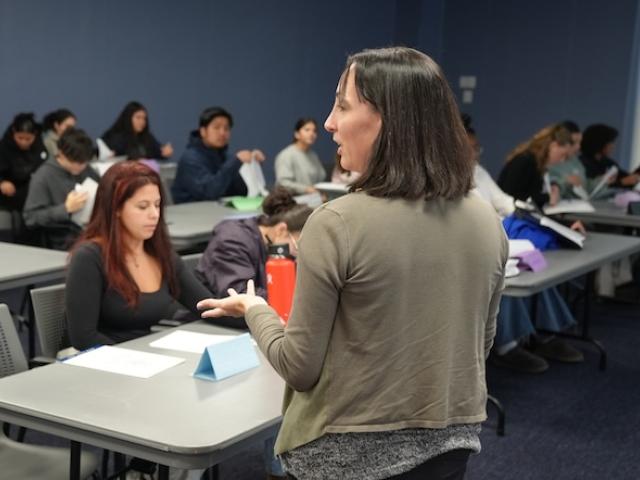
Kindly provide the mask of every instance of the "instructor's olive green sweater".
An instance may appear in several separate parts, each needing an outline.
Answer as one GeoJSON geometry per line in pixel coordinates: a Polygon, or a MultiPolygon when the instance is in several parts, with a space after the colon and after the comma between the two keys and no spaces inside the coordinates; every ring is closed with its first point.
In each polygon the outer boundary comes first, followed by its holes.
{"type": "Polygon", "coordinates": [[[284,417],[276,445],[276,453],[288,451],[329,433],[382,431],[410,428],[442,428],[451,424],[482,422],[486,417],[485,359],[492,343],[509,247],[500,220],[491,206],[473,194],[456,201],[412,201],[377,198],[355,192],[319,207],[306,223],[301,237],[294,303],[287,328],[283,329],[276,313],[268,306],[253,306],[245,318],[261,350],[288,384],[284,402],[284,417]]]}

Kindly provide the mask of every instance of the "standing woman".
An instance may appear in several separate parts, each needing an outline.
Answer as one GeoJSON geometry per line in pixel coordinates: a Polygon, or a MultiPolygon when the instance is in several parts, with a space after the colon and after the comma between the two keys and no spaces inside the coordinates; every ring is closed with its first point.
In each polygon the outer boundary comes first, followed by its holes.
{"type": "Polygon", "coordinates": [[[40,125],[35,121],[33,113],[20,113],[14,117],[12,122],[6,130],[0,142],[0,207],[7,210],[21,212],[25,202],[32,173],[46,160],[48,155],[40,136],[40,125]]]}
{"type": "Polygon", "coordinates": [[[348,194],[319,207],[305,224],[299,246],[297,280],[293,307],[286,330],[277,315],[250,287],[247,293],[202,301],[203,316],[244,315],[256,341],[272,365],[287,382],[283,420],[275,449],[293,479],[463,478],[469,454],[480,450],[480,424],[486,417],[485,361],[492,343],[508,248],[501,222],[489,204],[469,192],[472,186],[474,164],[453,94],[440,68],[428,56],[407,47],[363,51],[349,58],[338,85],[335,104],[324,125],[338,145],[342,168],[362,173],[348,194]]]}
{"type": "Polygon", "coordinates": [[[170,143],[161,145],[151,132],[146,108],[138,102],[130,101],[119,115],[114,124],[105,132],[101,138],[116,156],[126,156],[131,160],[146,159],[167,159],[173,155],[173,149],[170,143]]]}
{"type": "Polygon", "coordinates": [[[47,114],[43,119],[43,133],[42,138],[50,159],[55,159],[58,153],[57,143],[63,133],[70,127],[75,127],[76,123],[76,117],[71,111],[65,108],[61,108],[47,114]]]}
{"type": "Polygon", "coordinates": [[[518,200],[526,200],[530,197],[537,206],[541,207],[546,204],[555,205],[560,199],[560,187],[555,183],[551,183],[547,171],[548,167],[564,161],[571,150],[572,141],[571,134],[562,124],[547,126],[539,131],[530,139],[516,147],[508,156],[507,161],[498,178],[498,185],[505,192],[518,200]]]}
{"type": "Polygon", "coordinates": [[[296,123],[294,129],[294,142],[280,152],[276,157],[275,164],[276,180],[277,184],[286,188],[295,195],[316,192],[314,184],[325,180],[326,172],[316,153],[311,148],[317,138],[317,125],[314,119],[308,118],[301,118],[296,123]]]}
{"type": "Polygon", "coordinates": [[[72,251],[66,282],[66,311],[69,334],[72,346],[80,350],[99,345],[118,343],[148,334],[152,326],[162,319],[172,318],[181,304],[195,312],[197,300],[209,294],[172,249],[162,211],[163,199],[160,177],[150,167],[138,162],[120,162],[111,167],[101,178],[90,223],[72,251]]]}

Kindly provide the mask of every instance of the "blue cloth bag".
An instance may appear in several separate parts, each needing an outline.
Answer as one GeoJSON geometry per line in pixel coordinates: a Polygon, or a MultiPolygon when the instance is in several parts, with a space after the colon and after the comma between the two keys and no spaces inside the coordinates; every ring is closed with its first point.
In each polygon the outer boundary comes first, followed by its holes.
{"type": "Polygon", "coordinates": [[[503,225],[509,239],[526,239],[531,241],[537,249],[541,251],[557,249],[561,247],[558,237],[553,231],[537,223],[531,219],[514,214],[507,217],[503,220],[503,225]]]}

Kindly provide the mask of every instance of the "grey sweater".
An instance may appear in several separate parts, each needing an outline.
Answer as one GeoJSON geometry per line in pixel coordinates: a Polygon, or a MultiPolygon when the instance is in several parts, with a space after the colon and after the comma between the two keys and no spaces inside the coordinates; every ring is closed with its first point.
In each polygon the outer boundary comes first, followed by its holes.
{"type": "Polygon", "coordinates": [[[281,151],[277,156],[275,162],[276,182],[280,185],[286,188],[294,194],[304,194],[307,188],[315,184],[324,180],[326,176],[325,170],[316,153],[313,150],[303,151],[293,143],[281,151]]]}
{"type": "Polygon", "coordinates": [[[270,307],[261,305],[250,308],[245,318],[261,350],[287,383],[283,421],[275,448],[277,453],[287,452],[329,433],[396,431],[408,428],[444,428],[449,425],[479,423],[486,418],[485,358],[492,344],[509,246],[501,223],[492,207],[474,194],[456,201],[412,201],[377,198],[354,192],[319,207],[307,221],[301,236],[294,303],[287,327],[283,328],[276,313],[270,307]]]}
{"type": "Polygon", "coordinates": [[[41,229],[46,245],[50,248],[61,250],[66,250],[79,234],[81,227],[74,223],[65,207],[65,201],[68,195],[74,188],[77,183],[82,183],[88,176],[99,182],[99,175],[89,165],[79,176],[74,176],[60,166],[56,158],[50,158],[33,174],[23,212],[24,221],[28,228],[41,229]]]}

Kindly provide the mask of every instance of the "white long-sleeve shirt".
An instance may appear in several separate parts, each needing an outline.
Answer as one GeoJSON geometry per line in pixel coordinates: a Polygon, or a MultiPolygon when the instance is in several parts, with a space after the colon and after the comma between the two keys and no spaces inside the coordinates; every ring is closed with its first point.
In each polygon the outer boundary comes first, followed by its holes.
{"type": "Polygon", "coordinates": [[[511,215],[515,211],[514,198],[502,191],[487,171],[481,165],[475,165],[474,178],[475,187],[472,191],[479,195],[479,196],[492,205],[498,214],[503,217],[511,215]]]}

